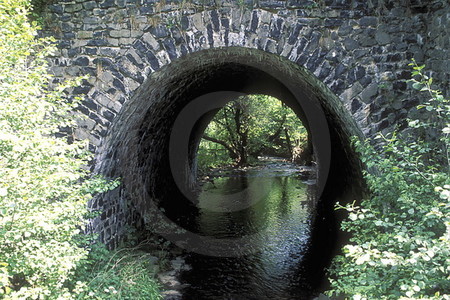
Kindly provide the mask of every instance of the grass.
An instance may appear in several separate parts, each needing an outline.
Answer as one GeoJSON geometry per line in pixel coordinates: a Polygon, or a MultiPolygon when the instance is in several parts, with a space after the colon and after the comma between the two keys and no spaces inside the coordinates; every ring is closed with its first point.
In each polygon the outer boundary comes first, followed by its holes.
{"type": "Polygon", "coordinates": [[[138,299],[147,300],[157,300],[162,299],[160,288],[156,278],[156,275],[159,269],[159,259],[152,255],[136,248],[124,248],[112,251],[108,251],[104,249],[97,249],[93,251],[91,255],[94,262],[91,269],[84,269],[78,276],[80,280],[77,284],[76,290],[78,295],[77,299],[109,299],[134,300],[138,299]]]}

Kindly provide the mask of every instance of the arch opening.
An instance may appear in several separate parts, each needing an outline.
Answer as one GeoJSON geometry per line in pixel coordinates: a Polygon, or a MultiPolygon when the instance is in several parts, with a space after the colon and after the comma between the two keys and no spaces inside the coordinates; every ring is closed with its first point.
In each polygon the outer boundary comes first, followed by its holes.
{"type": "Polygon", "coordinates": [[[244,167],[254,164],[258,161],[258,157],[267,156],[282,158],[299,164],[310,165],[312,161],[308,139],[308,132],[296,114],[286,105],[278,99],[267,95],[257,94],[241,97],[229,103],[214,113],[203,132],[200,141],[196,143],[197,149],[197,158],[193,161],[198,173],[205,174],[214,168],[231,166],[244,167]]]}

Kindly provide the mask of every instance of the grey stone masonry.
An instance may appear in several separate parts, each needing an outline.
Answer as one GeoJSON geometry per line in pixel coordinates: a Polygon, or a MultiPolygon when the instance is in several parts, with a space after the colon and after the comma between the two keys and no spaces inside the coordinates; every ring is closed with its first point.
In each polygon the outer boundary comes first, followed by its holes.
{"type": "MultiPolygon", "coordinates": [[[[112,127],[123,108],[135,95],[137,90],[152,76],[158,76],[158,72],[179,59],[204,50],[232,48],[254,49],[283,58],[297,65],[320,82],[317,86],[341,100],[342,112],[352,119],[364,136],[369,136],[401,126],[419,100],[407,90],[411,59],[415,58],[418,63],[427,65],[427,71],[432,74],[438,87],[449,96],[450,62],[450,6],[447,0],[420,1],[362,0],[254,0],[234,1],[191,0],[183,1],[123,0],[102,0],[96,1],[58,0],[48,6],[48,26],[42,34],[55,36],[59,48],[52,61],[52,72],[61,80],[82,75],[90,75],[81,85],[72,91],[86,98],[79,110],[89,118],[82,122],[76,132],[79,136],[88,138],[97,157],[96,167],[101,165],[112,127]]],[[[135,217],[122,196],[93,200],[92,207],[104,210],[101,217],[95,221],[104,241],[116,243],[124,224],[135,217]]]]}

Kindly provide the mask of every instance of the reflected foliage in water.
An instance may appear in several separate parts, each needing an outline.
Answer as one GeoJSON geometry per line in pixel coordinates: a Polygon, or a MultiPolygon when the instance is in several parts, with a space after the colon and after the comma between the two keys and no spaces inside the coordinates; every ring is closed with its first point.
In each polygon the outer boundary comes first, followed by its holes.
{"type": "Polygon", "coordinates": [[[302,262],[308,247],[314,205],[313,186],[303,183],[299,167],[288,163],[277,161],[273,162],[269,161],[254,169],[226,172],[223,177],[217,178],[204,185],[198,199],[200,211],[195,221],[196,229],[200,234],[221,238],[240,237],[251,234],[258,236],[254,245],[256,253],[236,258],[221,258],[192,254],[187,258],[187,262],[192,265],[192,269],[183,274],[182,281],[190,285],[184,292],[184,299],[304,299],[309,297],[311,290],[302,266],[302,262]]]}

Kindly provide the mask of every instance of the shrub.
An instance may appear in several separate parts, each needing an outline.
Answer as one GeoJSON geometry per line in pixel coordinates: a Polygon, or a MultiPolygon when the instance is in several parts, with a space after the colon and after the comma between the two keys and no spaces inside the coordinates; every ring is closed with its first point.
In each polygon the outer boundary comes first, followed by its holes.
{"type": "Polygon", "coordinates": [[[97,181],[87,180],[89,173],[81,167],[87,164],[90,157],[85,140],[69,143],[64,139],[54,137],[61,127],[75,126],[74,117],[71,112],[78,102],[78,98],[69,100],[64,91],[68,85],[80,83],[75,81],[51,90],[48,86],[50,76],[47,72],[47,55],[53,51],[50,39],[40,39],[36,37],[37,26],[28,20],[29,1],[25,0],[2,0],[0,4],[0,196],[0,295],[7,299],[39,299],[72,298],[67,284],[72,277],[77,266],[83,263],[88,254],[87,237],[82,235],[87,212],[86,201],[92,197],[92,192],[114,188],[115,182],[110,183],[100,180],[100,190],[97,181]]]}
{"type": "Polygon", "coordinates": [[[427,113],[426,120],[410,120],[408,130],[387,136],[378,135],[376,142],[383,144],[378,151],[373,148],[374,141],[354,142],[369,172],[364,173],[370,190],[370,198],[362,201],[358,206],[354,204],[344,207],[348,212],[348,219],[342,223],[342,229],[352,233],[351,243],[343,248],[343,255],[336,257],[330,271],[332,289],[328,294],[356,299],[413,299],[417,298],[450,299],[450,205],[449,158],[450,108],[448,100],[444,99],[440,92],[432,88],[432,80],[423,73],[423,67],[412,62],[413,72],[412,87],[428,96],[429,101],[417,107],[427,113]],[[429,137],[438,135],[433,139],[429,137]]]}

